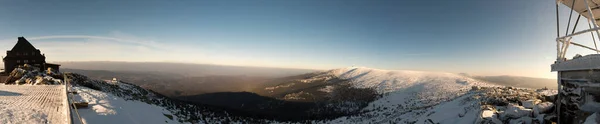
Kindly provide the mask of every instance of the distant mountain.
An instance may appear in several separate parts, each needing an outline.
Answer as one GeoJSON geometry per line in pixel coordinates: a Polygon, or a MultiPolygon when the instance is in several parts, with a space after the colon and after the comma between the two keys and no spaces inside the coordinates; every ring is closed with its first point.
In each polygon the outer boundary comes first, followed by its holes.
{"type": "Polygon", "coordinates": [[[165,73],[176,74],[188,77],[209,76],[219,75],[222,76],[241,76],[274,77],[280,77],[291,76],[315,71],[317,70],[305,69],[277,68],[261,67],[234,66],[203,64],[172,63],[160,62],[125,62],[103,61],[87,61],[85,62],[55,62],[61,64],[61,68],[77,69],[84,70],[95,70],[116,71],[139,72],[156,72],[165,73]]]}
{"type": "Polygon", "coordinates": [[[538,78],[528,77],[513,76],[509,76],[503,75],[505,76],[472,76],[472,78],[488,82],[495,84],[506,86],[518,87],[527,88],[533,88],[535,89],[542,88],[557,89],[557,80],[555,79],[538,78]]]}
{"type": "Polygon", "coordinates": [[[295,101],[324,103],[324,110],[330,111],[343,112],[350,114],[349,116],[340,117],[333,120],[326,121],[326,123],[387,123],[391,122],[402,123],[409,123],[422,122],[429,120],[436,122],[441,122],[444,120],[453,119],[455,123],[461,123],[474,122],[479,109],[467,110],[462,108],[475,103],[466,103],[449,107],[461,108],[460,111],[443,111],[438,114],[448,114],[446,116],[427,118],[429,116],[424,113],[432,114],[436,111],[431,109],[452,100],[460,101],[465,95],[469,94],[473,86],[478,87],[487,87],[498,86],[462,75],[449,73],[391,70],[384,70],[360,67],[353,68],[342,68],[277,79],[265,84],[269,86],[253,91],[263,95],[289,101],[295,101]],[[459,113],[465,114],[467,111],[474,116],[462,118],[458,117],[459,113]]]}
{"type": "Polygon", "coordinates": [[[72,72],[85,75],[93,79],[102,80],[112,80],[112,78],[116,78],[121,81],[130,82],[141,87],[155,91],[170,97],[197,95],[206,93],[223,92],[235,92],[250,91],[261,85],[271,78],[246,76],[240,75],[212,75],[192,77],[180,75],[175,73],[153,72],[129,71],[117,71],[95,70],[67,69],[62,69],[61,72],[72,72]]]}

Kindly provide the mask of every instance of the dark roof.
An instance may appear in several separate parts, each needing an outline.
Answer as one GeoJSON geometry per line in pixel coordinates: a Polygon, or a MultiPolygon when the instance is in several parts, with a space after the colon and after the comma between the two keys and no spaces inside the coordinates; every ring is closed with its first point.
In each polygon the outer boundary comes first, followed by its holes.
{"type": "Polygon", "coordinates": [[[18,37],[18,39],[17,44],[10,50],[13,51],[33,51],[37,50],[32,44],[23,37],[18,37]]]}

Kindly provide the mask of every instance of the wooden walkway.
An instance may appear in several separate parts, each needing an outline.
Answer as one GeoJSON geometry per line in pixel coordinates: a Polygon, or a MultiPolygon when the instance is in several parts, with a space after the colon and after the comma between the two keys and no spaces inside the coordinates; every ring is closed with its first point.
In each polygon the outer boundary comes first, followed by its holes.
{"type": "MultiPolygon", "coordinates": [[[[0,108],[10,108],[13,110],[30,110],[45,115],[48,122],[46,123],[55,124],[67,124],[71,123],[70,116],[70,108],[67,99],[66,89],[65,85],[0,85],[0,108]]],[[[7,110],[3,109],[5,110],[0,110],[0,113],[6,113],[7,110]]],[[[20,117],[12,117],[15,118],[22,118],[20,117]]]]}

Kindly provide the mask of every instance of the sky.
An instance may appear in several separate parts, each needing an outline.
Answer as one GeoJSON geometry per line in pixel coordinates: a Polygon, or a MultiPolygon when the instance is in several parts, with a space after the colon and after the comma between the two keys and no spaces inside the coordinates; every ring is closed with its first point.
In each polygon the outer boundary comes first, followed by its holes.
{"type": "MultiPolygon", "coordinates": [[[[413,1],[384,0],[372,1],[336,0],[304,0],[300,1],[276,0],[235,0],[231,1],[193,0],[161,1],[148,0],[138,1],[107,0],[97,1],[68,0],[64,1],[42,1],[21,0],[17,1],[0,1],[0,49],[10,50],[19,36],[23,36],[44,53],[50,62],[81,61],[181,62],[188,63],[293,68],[316,69],[330,69],[355,66],[394,70],[413,70],[464,73],[475,75],[506,75],[553,78],[557,75],[549,70],[556,57],[556,22],[554,1],[509,0],[499,1],[464,0],[453,1],[443,0],[413,1]]],[[[569,12],[567,7],[561,5],[561,30],[565,30],[569,12]]],[[[581,49],[574,49],[566,56],[571,57],[576,53],[587,54],[592,53],[581,49]]],[[[579,39],[582,44],[594,44],[589,37],[579,39]]],[[[584,17],[580,25],[588,26],[584,17]]]]}

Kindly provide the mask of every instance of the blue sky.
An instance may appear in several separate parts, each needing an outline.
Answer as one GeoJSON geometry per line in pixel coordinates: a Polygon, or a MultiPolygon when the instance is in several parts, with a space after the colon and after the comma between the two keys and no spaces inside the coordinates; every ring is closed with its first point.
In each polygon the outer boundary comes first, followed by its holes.
{"type": "MultiPolygon", "coordinates": [[[[555,38],[556,32],[554,10],[555,1],[539,1],[517,0],[495,1],[468,0],[450,1],[445,0],[433,1],[351,1],[347,0],[259,1],[194,1],[190,0],[168,1],[128,1],[114,0],[92,1],[39,1],[19,0],[19,1],[0,1],[0,37],[1,49],[10,49],[15,42],[18,36],[24,36],[49,57],[47,61],[146,61],[200,63],[232,65],[321,69],[328,69],[353,66],[362,66],[375,68],[455,72],[464,72],[476,75],[512,75],[538,77],[556,77],[549,69],[555,58],[555,38]]],[[[567,8],[560,9],[566,23],[567,8]]]]}

